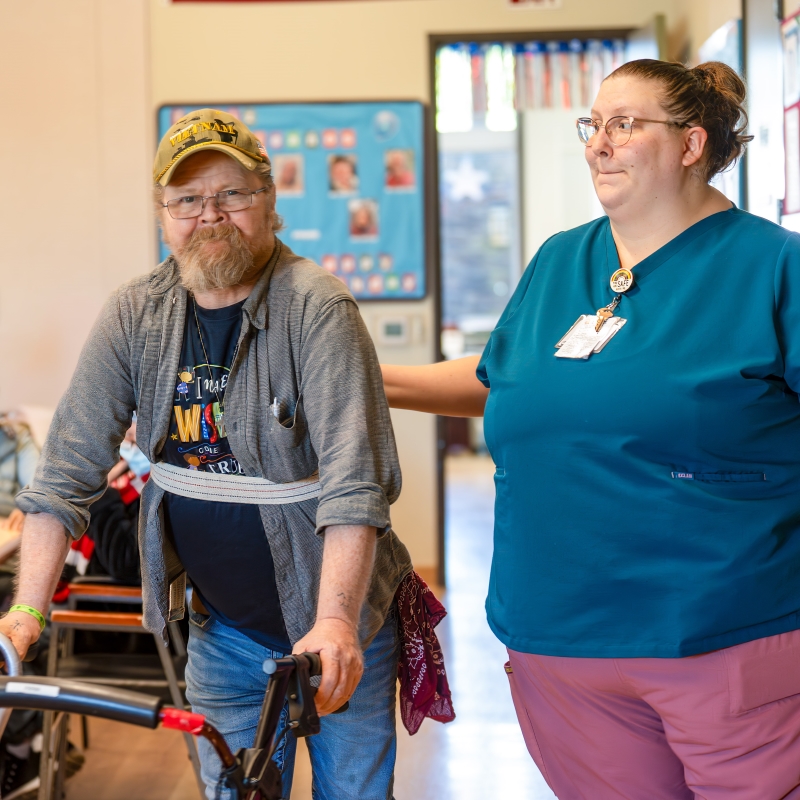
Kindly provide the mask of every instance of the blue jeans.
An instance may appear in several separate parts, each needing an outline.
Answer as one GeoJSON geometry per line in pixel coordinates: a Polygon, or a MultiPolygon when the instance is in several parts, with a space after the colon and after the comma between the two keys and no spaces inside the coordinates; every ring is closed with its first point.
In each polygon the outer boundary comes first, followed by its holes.
{"type": "MultiPolygon", "coordinates": [[[[396,686],[399,646],[394,609],[365,653],[365,671],[345,713],[322,717],[320,734],[307,738],[313,774],[312,800],[393,800],[394,767],[396,756],[396,686]]],[[[243,634],[213,619],[191,611],[186,676],[186,694],[194,712],[202,714],[222,733],[232,751],[252,746],[267,683],[262,664],[265,659],[284,655],[259,645],[243,634]]],[[[282,774],[283,798],[290,798],[297,742],[291,732],[273,757],[282,774]]],[[[214,800],[221,765],[210,744],[200,737],[199,744],[202,774],[209,800],[214,800]]],[[[288,711],[285,706],[278,731],[283,729],[288,711]]],[[[231,792],[223,791],[219,800],[228,800],[231,792]]]]}

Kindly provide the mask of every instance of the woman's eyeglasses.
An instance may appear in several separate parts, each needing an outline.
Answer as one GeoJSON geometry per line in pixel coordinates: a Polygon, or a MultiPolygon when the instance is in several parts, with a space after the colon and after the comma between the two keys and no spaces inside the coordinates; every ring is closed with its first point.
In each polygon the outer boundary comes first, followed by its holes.
{"type": "Polygon", "coordinates": [[[670,125],[683,126],[679,123],[667,120],[654,120],[624,116],[616,116],[608,120],[605,124],[587,117],[578,119],[576,123],[579,139],[587,147],[591,138],[598,133],[600,129],[604,129],[610,141],[617,146],[625,146],[630,140],[636,123],[646,122],[670,125]]]}

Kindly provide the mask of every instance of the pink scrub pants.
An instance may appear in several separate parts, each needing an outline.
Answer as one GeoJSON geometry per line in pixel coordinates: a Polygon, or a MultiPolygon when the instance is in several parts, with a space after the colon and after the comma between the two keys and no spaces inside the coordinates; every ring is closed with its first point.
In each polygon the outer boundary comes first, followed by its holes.
{"type": "Polygon", "coordinates": [[[509,651],[508,673],[513,700],[529,752],[558,800],[800,800],[800,630],[696,656],[676,659],[644,658],[605,659],[540,656],[509,651]]]}

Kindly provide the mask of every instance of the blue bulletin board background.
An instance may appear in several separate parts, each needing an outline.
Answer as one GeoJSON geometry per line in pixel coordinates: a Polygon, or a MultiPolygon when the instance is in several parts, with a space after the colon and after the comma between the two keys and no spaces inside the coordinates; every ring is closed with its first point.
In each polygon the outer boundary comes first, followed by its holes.
{"type": "MultiPolygon", "coordinates": [[[[212,105],[241,119],[262,141],[270,157],[277,189],[277,209],[287,228],[277,235],[296,253],[312,260],[344,281],[358,300],[421,299],[426,293],[424,195],[423,106],[418,102],[212,105]]],[[[173,123],[198,104],[161,106],[158,115],[159,139],[173,123]]],[[[161,242],[161,255],[164,259],[169,252],[161,242]]]]}

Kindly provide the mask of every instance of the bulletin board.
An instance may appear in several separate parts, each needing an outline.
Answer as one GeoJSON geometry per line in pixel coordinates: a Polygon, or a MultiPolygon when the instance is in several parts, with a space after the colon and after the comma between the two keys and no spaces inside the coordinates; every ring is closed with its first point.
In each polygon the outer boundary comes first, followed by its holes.
{"type": "MultiPolygon", "coordinates": [[[[287,226],[278,235],[295,253],[310,259],[343,281],[358,300],[422,299],[426,293],[424,189],[423,105],[417,102],[359,103],[257,104],[228,105],[208,104],[240,118],[261,141],[270,157],[277,193],[277,210],[287,226]]],[[[203,104],[162,106],[157,114],[159,139],[177,119],[203,104]]],[[[162,241],[161,254],[163,259],[169,254],[162,241]]]]}

